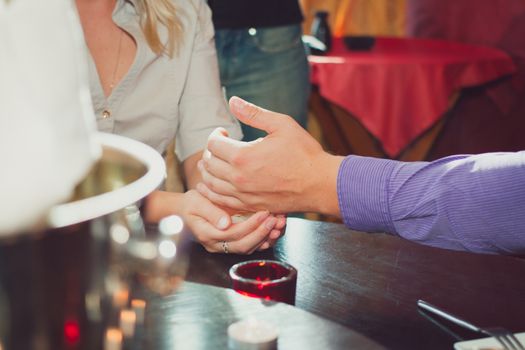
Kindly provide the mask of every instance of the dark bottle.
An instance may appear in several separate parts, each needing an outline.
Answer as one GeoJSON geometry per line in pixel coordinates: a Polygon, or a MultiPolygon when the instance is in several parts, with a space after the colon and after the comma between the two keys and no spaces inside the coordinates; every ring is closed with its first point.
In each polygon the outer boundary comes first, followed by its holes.
{"type": "Polygon", "coordinates": [[[326,51],[330,51],[332,40],[332,36],[331,31],[329,27],[328,21],[328,17],[329,13],[325,11],[317,11],[312,23],[311,34],[313,36],[323,43],[326,47],[326,51]]]}

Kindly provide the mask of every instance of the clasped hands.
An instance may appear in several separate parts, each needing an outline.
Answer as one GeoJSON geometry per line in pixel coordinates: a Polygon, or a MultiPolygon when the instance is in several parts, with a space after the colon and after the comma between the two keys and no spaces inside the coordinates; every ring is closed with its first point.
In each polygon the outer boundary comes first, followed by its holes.
{"type": "MultiPolygon", "coordinates": [[[[332,195],[336,192],[336,181],[339,159],[324,152],[318,142],[314,139],[289,116],[265,110],[234,96],[230,101],[230,110],[241,122],[269,133],[266,137],[250,142],[243,142],[229,138],[225,130],[220,128],[213,132],[209,139],[207,150],[198,165],[203,181],[195,186],[199,194],[214,204],[231,212],[248,212],[256,213],[244,222],[231,225],[231,221],[226,223],[227,229],[221,232],[220,240],[229,242],[230,251],[238,253],[250,253],[255,250],[262,250],[271,247],[281,235],[285,224],[284,214],[294,211],[314,211],[332,214],[338,212],[337,200],[333,201],[332,195]]],[[[197,237],[209,251],[222,251],[215,242],[209,246],[197,237]]]]}

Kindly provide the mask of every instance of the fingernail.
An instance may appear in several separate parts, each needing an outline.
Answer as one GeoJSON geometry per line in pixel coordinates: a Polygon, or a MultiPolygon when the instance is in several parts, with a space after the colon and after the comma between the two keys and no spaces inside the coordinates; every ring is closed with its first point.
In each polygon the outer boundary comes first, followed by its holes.
{"type": "Polygon", "coordinates": [[[227,228],[228,226],[228,218],[224,216],[225,217],[221,217],[217,224],[217,228],[222,230],[227,228]]]}
{"type": "Polygon", "coordinates": [[[198,169],[201,170],[203,169],[203,161],[201,160],[199,160],[197,164],[198,169]]]}
{"type": "Polygon", "coordinates": [[[273,227],[274,227],[276,223],[276,218],[274,217],[272,217],[268,219],[267,220],[265,223],[265,227],[269,230],[273,229],[273,227]]]}
{"type": "Polygon", "coordinates": [[[232,106],[236,109],[240,111],[242,111],[248,104],[247,102],[240,98],[236,96],[233,96],[230,100],[232,106]]]}

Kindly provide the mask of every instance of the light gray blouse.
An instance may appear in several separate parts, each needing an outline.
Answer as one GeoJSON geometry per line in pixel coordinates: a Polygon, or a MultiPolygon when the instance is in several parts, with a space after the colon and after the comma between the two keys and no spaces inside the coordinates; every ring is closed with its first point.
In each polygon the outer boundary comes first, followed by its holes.
{"type": "MultiPolygon", "coordinates": [[[[220,85],[215,46],[213,41],[214,33],[211,17],[211,12],[204,0],[173,0],[176,6],[183,25],[182,42],[177,53],[172,59],[165,55],[159,56],[151,51],[141,30],[138,17],[132,0],[118,0],[113,15],[113,20],[120,27],[128,32],[136,41],[137,51],[135,59],[128,72],[106,100],[93,59],[89,56],[89,76],[91,93],[99,130],[117,134],[135,139],[151,146],[161,153],[165,151],[168,144],[176,137],[176,154],[181,161],[206,147],[207,137],[217,127],[221,126],[227,129],[231,136],[240,140],[242,136],[238,122],[229,114],[220,85]]],[[[161,37],[166,37],[166,33],[161,31],[161,37]]]]}

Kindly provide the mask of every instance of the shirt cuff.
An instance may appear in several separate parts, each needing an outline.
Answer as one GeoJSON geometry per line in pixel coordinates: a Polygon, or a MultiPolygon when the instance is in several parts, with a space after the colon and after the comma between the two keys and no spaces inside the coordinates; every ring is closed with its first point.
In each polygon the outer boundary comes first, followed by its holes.
{"type": "Polygon", "coordinates": [[[346,226],[355,230],[370,232],[385,232],[394,233],[395,229],[391,219],[389,207],[389,184],[391,176],[399,162],[387,159],[353,156],[348,156],[343,161],[339,169],[337,181],[337,188],[339,205],[342,217],[346,226]]]}

